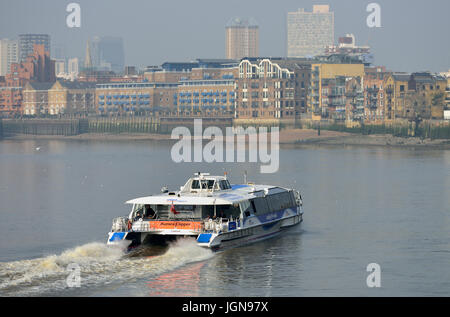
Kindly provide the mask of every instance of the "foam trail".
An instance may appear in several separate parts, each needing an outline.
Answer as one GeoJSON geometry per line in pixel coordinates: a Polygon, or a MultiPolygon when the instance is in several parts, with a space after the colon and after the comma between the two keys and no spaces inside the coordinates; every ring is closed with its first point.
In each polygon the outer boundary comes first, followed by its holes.
{"type": "Polygon", "coordinates": [[[180,239],[170,245],[166,253],[158,256],[130,258],[124,256],[123,248],[117,247],[112,247],[102,243],[90,243],[67,250],[58,255],[52,255],[35,259],[0,263],[0,296],[27,296],[53,294],[70,294],[71,288],[68,287],[66,280],[70,273],[66,268],[71,264],[75,263],[80,267],[81,288],[101,287],[112,283],[119,283],[128,282],[158,275],[189,263],[205,260],[213,256],[210,250],[199,247],[193,239],[180,239]]]}

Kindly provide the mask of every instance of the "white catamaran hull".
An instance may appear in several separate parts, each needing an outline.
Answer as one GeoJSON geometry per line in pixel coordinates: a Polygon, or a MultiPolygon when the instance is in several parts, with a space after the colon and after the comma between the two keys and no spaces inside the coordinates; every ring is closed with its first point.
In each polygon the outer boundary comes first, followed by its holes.
{"type": "Polygon", "coordinates": [[[171,192],[164,188],[161,195],[148,196],[133,199],[125,202],[132,205],[132,209],[128,217],[118,217],[113,220],[113,224],[108,237],[108,244],[127,244],[129,250],[142,244],[165,243],[181,236],[195,237],[199,246],[214,249],[222,249],[250,243],[266,239],[274,236],[285,229],[296,225],[302,222],[302,198],[298,191],[270,185],[256,185],[251,183],[231,185],[225,176],[211,176],[206,173],[197,173],[195,177],[191,178],[176,192],[171,192]]]}
{"type": "MultiPolygon", "coordinates": [[[[249,218],[249,221],[256,224],[246,227],[240,228],[226,232],[212,233],[201,233],[197,239],[199,246],[205,247],[217,250],[235,247],[260,241],[273,237],[280,233],[283,230],[296,225],[302,222],[302,211],[299,207],[296,213],[292,209],[277,213],[279,214],[286,215],[285,217],[276,218],[272,220],[261,222],[256,218],[253,219],[249,218]]],[[[271,216],[276,217],[276,213],[271,216]]]]}

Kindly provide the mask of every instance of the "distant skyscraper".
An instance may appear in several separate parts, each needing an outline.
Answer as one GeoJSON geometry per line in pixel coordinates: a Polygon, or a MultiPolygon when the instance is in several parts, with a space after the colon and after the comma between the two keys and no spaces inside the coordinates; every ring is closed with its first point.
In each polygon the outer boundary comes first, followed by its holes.
{"type": "Polygon", "coordinates": [[[56,77],[61,77],[59,76],[65,75],[66,71],[66,64],[64,59],[55,59],[55,73],[56,77]]]}
{"type": "Polygon", "coordinates": [[[46,51],[50,53],[50,35],[46,34],[19,34],[19,48],[20,56],[19,61],[21,62],[25,61],[28,56],[33,53],[34,49],[34,44],[43,44],[46,51]]]}
{"type": "Polygon", "coordinates": [[[19,59],[19,46],[17,40],[0,39],[0,76],[3,76],[10,72],[10,67],[12,63],[18,63],[19,59]]]}
{"type": "Polygon", "coordinates": [[[119,37],[105,36],[103,37],[94,37],[91,43],[91,56],[92,66],[100,70],[111,70],[117,73],[121,73],[124,71],[125,59],[123,40],[119,37]]]}
{"type": "Polygon", "coordinates": [[[334,13],[329,11],[329,5],[313,5],[313,12],[307,12],[303,9],[300,9],[296,12],[288,12],[287,19],[287,57],[306,57],[318,55],[322,55],[327,46],[333,45],[334,41],[334,13]]]}
{"type": "Polygon", "coordinates": [[[84,68],[89,69],[93,68],[92,67],[91,53],[90,48],[89,41],[87,41],[86,52],[84,63],[84,68]]]}
{"type": "Polygon", "coordinates": [[[79,62],[78,58],[71,58],[69,59],[68,60],[67,69],[67,73],[75,78],[78,76],[79,70],[79,62]]]}
{"type": "Polygon", "coordinates": [[[259,57],[259,29],[257,23],[252,19],[233,18],[226,26],[226,58],[238,60],[245,57],[259,57]]]}

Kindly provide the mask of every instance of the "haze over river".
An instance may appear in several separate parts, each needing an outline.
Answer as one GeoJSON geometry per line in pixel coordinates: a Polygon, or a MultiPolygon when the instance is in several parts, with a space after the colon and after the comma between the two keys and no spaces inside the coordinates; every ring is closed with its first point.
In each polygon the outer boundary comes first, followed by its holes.
{"type": "Polygon", "coordinates": [[[260,174],[260,163],[173,163],[170,154],[172,143],[168,141],[2,140],[0,147],[0,296],[250,296],[450,296],[450,150],[379,147],[288,146],[280,148],[280,168],[276,174],[260,174]],[[129,206],[124,204],[125,200],[160,192],[162,185],[176,191],[194,173],[199,171],[222,175],[227,170],[231,184],[242,183],[244,169],[248,172],[249,181],[295,188],[301,191],[304,201],[304,223],[274,238],[250,245],[214,253],[196,246],[195,240],[181,240],[167,247],[149,247],[133,257],[124,255],[121,249],[106,247],[107,236],[113,217],[129,215],[129,206]],[[366,281],[370,273],[366,269],[369,263],[378,263],[381,269],[381,288],[368,288],[366,281]],[[71,288],[67,286],[68,267],[72,262],[80,266],[81,287],[71,288]]]}

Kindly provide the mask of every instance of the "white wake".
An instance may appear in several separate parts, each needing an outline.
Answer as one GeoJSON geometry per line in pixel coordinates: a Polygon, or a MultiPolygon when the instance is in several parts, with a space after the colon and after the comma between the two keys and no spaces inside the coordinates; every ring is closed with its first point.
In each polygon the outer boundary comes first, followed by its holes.
{"type": "Polygon", "coordinates": [[[70,274],[68,267],[75,264],[79,268],[80,276],[80,288],[101,287],[113,283],[126,283],[139,280],[143,278],[153,277],[189,263],[205,260],[213,256],[212,251],[197,246],[195,239],[180,239],[170,245],[165,253],[161,255],[146,257],[127,257],[121,247],[108,246],[103,243],[90,243],[67,250],[58,255],[52,255],[35,259],[0,263],[0,296],[36,296],[50,294],[63,294],[71,289],[67,281],[70,274]]]}

